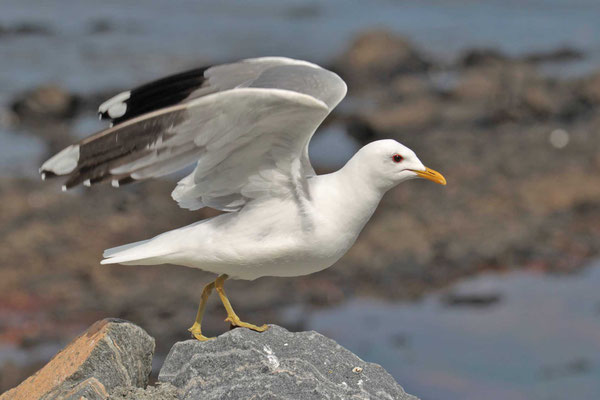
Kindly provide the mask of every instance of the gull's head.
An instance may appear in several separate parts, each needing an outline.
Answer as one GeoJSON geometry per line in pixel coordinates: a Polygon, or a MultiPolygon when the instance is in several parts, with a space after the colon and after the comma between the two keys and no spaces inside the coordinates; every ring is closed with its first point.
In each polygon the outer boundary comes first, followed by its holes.
{"type": "Polygon", "coordinates": [[[372,142],[361,148],[354,158],[359,168],[368,175],[367,178],[376,186],[386,190],[406,180],[417,178],[421,178],[429,180],[446,186],[446,180],[441,174],[434,170],[424,166],[412,150],[394,140],[387,139],[372,142]]]}

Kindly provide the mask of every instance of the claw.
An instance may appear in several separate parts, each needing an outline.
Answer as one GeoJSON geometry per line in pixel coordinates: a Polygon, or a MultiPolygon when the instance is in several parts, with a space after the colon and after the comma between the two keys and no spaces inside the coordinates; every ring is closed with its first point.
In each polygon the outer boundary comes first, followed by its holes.
{"type": "Polygon", "coordinates": [[[266,331],[269,327],[269,326],[265,324],[261,326],[259,326],[241,321],[237,315],[231,316],[230,314],[225,320],[225,321],[230,323],[232,326],[237,327],[242,327],[250,329],[258,332],[262,332],[266,331]]]}
{"type": "Polygon", "coordinates": [[[201,341],[205,341],[213,339],[216,339],[213,337],[207,337],[202,334],[200,324],[199,324],[195,322],[192,327],[188,329],[192,334],[194,338],[201,341]]]}
{"type": "Polygon", "coordinates": [[[196,333],[192,332],[192,334],[194,337],[196,339],[200,341],[206,341],[215,339],[215,337],[207,337],[203,335],[200,333],[196,333]]]}
{"type": "Polygon", "coordinates": [[[229,277],[225,274],[218,277],[215,281],[205,286],[202,292],[201,299],[194,324],[188,329],[197,340],[204,341],[214,339],[214,337],[207,337],[202,334],[201,327],[201,323],[204,313],[207,301],[213,288],[217,290],[219,296],[227,312],[228,317],[224,320],[230,323],[232,327],[242,327],[259,332],[264,332],[270,327],[266,325],[259,326],[241,321],[233,309],[225,293],[223,286],[224,281],[229,277]]]}
{"type": "Polygon", "coordinates": [[[223,286],[224,282],[228,277],[228,275],[224,274],[218,277],[215,281],[215,288],[226,310],[228,317],[224,320],[230,322],[231,325],[235,327],[243,327],[259,332],[263,332],[268,329],[268,325],[258,326],[241,321],[233,309],[228,298],[227,297],[223,286]]]}

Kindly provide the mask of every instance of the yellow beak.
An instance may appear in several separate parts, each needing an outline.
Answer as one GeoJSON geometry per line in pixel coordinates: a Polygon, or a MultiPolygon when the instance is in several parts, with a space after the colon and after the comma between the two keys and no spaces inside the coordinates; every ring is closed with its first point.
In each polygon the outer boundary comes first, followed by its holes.
{"type": "Polygon", "coordinates": [[[443,176],[443,175],[436,171],[432,169],[428,168],[427,167],[425,171],[414,170],[410,170],[416,173],[420,178],[423,178],[434,182],[442,185],[446,185],[446,180],[443,176]]]}

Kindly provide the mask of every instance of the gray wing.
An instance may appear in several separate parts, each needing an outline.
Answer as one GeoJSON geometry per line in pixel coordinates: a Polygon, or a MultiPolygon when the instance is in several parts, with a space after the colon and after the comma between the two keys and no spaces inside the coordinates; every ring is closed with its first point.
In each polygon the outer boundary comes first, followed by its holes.
{"type": "MultiPolygon", "coordinates": [[[[42,177],[67,174],[66,189],[81,183],[88,185],[111,179],[115,187],[136,180],[166,175],[197,161],[197,166],[194,172],[179,182],[172,196],[182,207],[195,209],[207,206],[228,211],[237,210],[249,201],[264,196],[289,196],[292,191],[302,191],[301,180],[314,174],[308,158],[308,143],[317,127],[346,94],[346,85],[337,75],[308,62],[281,58],[261,58],[213,67],[203,70],[204,83],[177,103],[132,117],[135,109],[126,104],[120,120],[112,127],[65,149],[46,162],[41,169],[42,177]]],[[[117,106],[127,96],[119,95],[104,104],[105,113],[110,116],[112,110],[123,110],[123,105],[117,106]]],[[[174,81],[160,80],[167,83],[169,87],[174,81]]]]}
{"type": "Polygon", "coordinates": [[[248,87],[277,88],[286,89],[310,95],[325,102],[331,109],[345,96],[345,84],[339,88],[344,93],[320,85],[316,80],[324,78],[329,72],[314,64],[304,61],[281,57],[263,57],[244,60],[234,63],[197,68],[151,82],[128,91],[122,92],[101,104],[98,110],[99,118],[109,120],[114,125],[147,113],[171,106],[184,103],[209,94],[237,88],[248,87]],[[310,82],[310,74],[318,75],[310,82]],[[294,78],[295,71],[300,73],[294,78]]]}

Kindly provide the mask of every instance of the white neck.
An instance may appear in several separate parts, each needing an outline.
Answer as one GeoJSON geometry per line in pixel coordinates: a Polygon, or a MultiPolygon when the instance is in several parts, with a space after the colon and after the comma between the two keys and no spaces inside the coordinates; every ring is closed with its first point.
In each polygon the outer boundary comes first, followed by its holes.
{"type": "Polygon", "coordinates": [[[364,172],[360,170],[359,165],[350,161],[341,169],[333,173],[319,176],[310,179],[310,195],[315,208],[322,218],[326,218],[339,227],[341,232],[347,233],[355,239],[373,214],[386,190],[378,188],[372,183],[364,172]]]}

